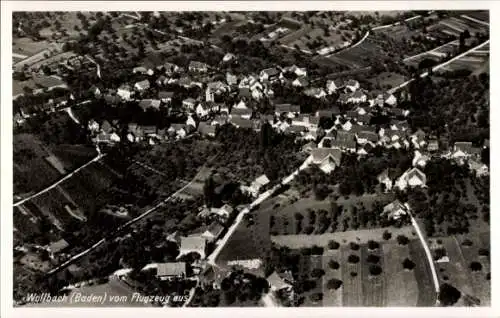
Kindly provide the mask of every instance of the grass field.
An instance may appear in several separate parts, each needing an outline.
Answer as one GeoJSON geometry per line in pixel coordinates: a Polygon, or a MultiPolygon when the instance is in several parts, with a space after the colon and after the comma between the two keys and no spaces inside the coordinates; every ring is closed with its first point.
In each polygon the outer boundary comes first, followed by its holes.
{"type": "Polygon", "coordinates": [[[397,73],[389,72],[383,72],[372,78],[368,80],[370,82],[378,85],[383,89],[395,87],[403,83],[407,80],[403,75],[397,73]]]}
{"type": "MultiPolygon", "coordinates": [[[[386,306],[391,307],[413,307],[417,305],[419,292],[418,291],[418,286],[414,271],[405,271],[402,265],[402,261],[406,258],[410,258],[410,254],[408,246],[401,246],[394,242],[383,243],[384,261],[384,269],[386,277],[386,306]]],[[[413,260],[415,263],[419,260],[413,260]]]]}
{"type": "Polygon", "coordinates": [[[30,38],[24,37],[26,38],[13,38],[12,44],[12,48],[13,52],[22,55],[31,56],[52,46],[52,43],[46,40],[40,41],[35,41],[30,38]]]}
{"type": "Polygon", "coordinates": [[[435,305],[437,296],[433,284],[431,270],[427,262],[425,252],[422,246],[421,247],[421,242],[417,239],[409,242],[410,259],[415,260],[416,266],[414,270],[418,288],[418,295],[417,306],[422,307],[431,307],[435,305]]]}
{"type": "Polygon", "coordinates": [[[50,155],[47,151],[45,146],[35,136],[28,134],[16,134],[14,137],[13,148],[14,146],[13,160],[14,164],[13,168],[14,188],[14,193],[26,193],[32,191],[38,191],[51,184],[60,178],[61,174],[48,162],[44,159],[50,155]]]}

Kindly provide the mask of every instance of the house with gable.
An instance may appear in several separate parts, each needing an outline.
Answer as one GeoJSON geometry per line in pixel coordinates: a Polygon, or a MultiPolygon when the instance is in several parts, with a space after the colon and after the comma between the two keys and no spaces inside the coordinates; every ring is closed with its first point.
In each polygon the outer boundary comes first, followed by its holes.
{"type": "Polygon", "coordinates": [[[415,167],[417,167],[424,168],[429,160],[430,160],[429,156],[422,154],[420,151],[416,150],[415,149],[414,156],[412,162],[412,166],[415,167]]]}
{"type": "Polygon", "coordinates": [[[188,69],[190,72],[194,72],[203,73],[207,72],[209,68],[208,64],[202,62],[196,61],[191,61],[189,64],[188,69]]]}
{"type": "Polygon", "coordinates": [[[193,111],[195,108],[195,104],[196,106],[197,102],[195,99],[191,98],[187,98],[182,101],[183,108],[184,107],[188,110],[193,111]]]}
{"type": "Polygon", "coordinates": [[[307,79],[308,78],[302,77],[298,77],[292,82],[292,86],[297,87],[307,87],[309,83],[307,79]]]}
{"type": "Polygon", "coordinates": [[[216,221],[214,221],[209,225],[208,225],[204,232],[201,235],[201,237],[206,239],[207,243],[211,243],[217,240],[218,238],[224,230],[224,228],[221,224],[216,221]]]}
{"type": "Polygon", "coordinates": [[[148,89],[150,88],[150,84],[149,80],[145,79],[145,80],[137,82],[134,85],[134,89],[139,92],[143,92],[148,89]]]}
{"type": "Polygon", "coordinates": [[[390,191],[392,189],[395,182],[400,175],[401,173],[399,169],[391,168],[387,168],[381,173],[377,176],[377,181],[378,179],[379,183],[384,185],[385,191],[386,192],[390,191]]]}
{"type": "Polygon", "coordinates": [[[398,220],[402,217],[406,215],[409,215],[410,211],[409,206],[408,204],[403,204],[398,200],[396,200],[386,205],[383,209],[382,215],[387,216],[388,219],[394,220],[398,220]]]}
{"type": "Polygon", "coordinates": [[[282,114],[288,118],[293,118],[300,114],[300,106],[286,103],[284,104],[276,104],[275,107],[275,115],[277,116],[281,116],[282,114]]]}
{"type": "Polygon", "coordinates": [[[248,188],[246,188],[244,189],[255,197],[261,192],[261,189],[270,183],[270,181],[266,175],[264,174],[254,180],[248,188]]]}
{"type": "Polygon", "coordinates": [[[196,253],[200,255],[201,259],[204,259],[206,256],[206,243],[207,243],[205,238],[200,236],[201,235],[195,235],[193,236],[181,237],[180,250],[180,254],[176,257],[179,258],[184,255],[186,255],[190,253],[196,253]]]}
{"type": "Polygon", "coordinates": [[[332,172],[335,168],[341,164],[342,153],[340,149],[322,148],[315,148],[317,149],[312,149],[311,153],[312,157],[312,163],[317,165],[324,173],[328,174],[332,172]]]}
{"type": "Polygon", "coordinates": [[[351,79],[345,83],[345,88],[351,92],[356,92],[356,90],[360,88],[360,85],[358,81],[351,79]]]}
{"type": "Polygon", "coordinates": [[[340,80],[339,79],[336,79],[332,80],[328,80],[326,84],[326,90],[329,95],[330,95],[344,87],[344,83],[340,80]]]}
{"type": "Polygon", "coordinates": [[[195,114],[196,113],[198,117],[202,119],[209,115],[209,109],[206,104],[200,103],[196,106],[195,110],[195,114]]]}
{"type": "Polygon", "coordinates": [[[306,96],[313,97],[319,99],[323,98],[327,96],[326,92],[321,88],[313,87],[312,87],[305,90],[304,93],[306,96]]]}
{"type": "Polygon", "coordinates": [[[259,77],[261,82],[266,81],[272,82],[279,79],[279,77],[281,73],[278,69],[273,67],[274,68],[271,68],[265,69],[261,71],[259,77]]]}
{"type": "Polygon", "coordinates": [[[187,275],[187,263],[183,262],[170,262],[166,263],[161,263],[157,264],[156,269],[156,276],[159,280],[164,281],[178,279],[184,279],[187,275]]]}
{"type": "Polygon", "coordinates": [[[274,271],[270,276],[266,278],[266,279],[269,284],[270,289],[272,292],[276,292],[284,290],[288,291],[292,291],[293,286],[287,282],[274,271]]]}
{"type": "Polygon", "coordinates": [[[125,84],[123,85],[121,85],[117,90],[117,95],[124,100],[130,100],[134,92],[130,86],[131,85],[125,84]]]}
{"type": "Polygon", "coordinates": [[[395,186],[399,188],[400,190],[404,190],[409,187],[411,188],[418,187],[425,187],[426,185],[426,180],[427,182],[426,176],[421,170],[415,167],[410,169],[409,169],[402,174],[396,181],[395,186]]]}

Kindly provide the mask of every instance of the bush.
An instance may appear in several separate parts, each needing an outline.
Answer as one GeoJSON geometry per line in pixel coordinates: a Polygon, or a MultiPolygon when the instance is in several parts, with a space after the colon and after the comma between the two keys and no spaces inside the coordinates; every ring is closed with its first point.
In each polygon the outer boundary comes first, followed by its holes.
{"type": "Polygon", "coordinates": [[[382,236],[384,240],[390,240],[392,238],[392,234],[388,231],[386,229],[383,233],[383,236],[382,236]]]}
{"type": "Polygon", "coordinates": [[[329,262],[329,267],[332,269],[336,270],[340,268],[340,264],[337,261],[331,260],[329,262]]]}
{"type": "Polygon", "coordinates": [[[331,290],[336,290],[340,288],[342,286],[343,282],[340,280],[333,278],[334,279],[330,279],[327,283],[327,288],[331,290]]]}
{"type": "Polygon", "coordinates": [[[489,250],[484,248],[480,248],[478,251],[478,254],[481,256],[486,256],[486,257],[490,255],[490,254],[489,250]]]}
{"type": "Polygon", "coordinates": [[[324,249],[325,248],[314,245],[311,249],[311,255],[323,255],[324,251],[324,249]]]}
{"type": "Polygon", "coordinates": [[[455,304],[460,298],[461,297],[461,293],[459,290],[452,286],[446,283],[445,283],[441,285],[440,290],[438,297],[438,299],[443,306],[451,306],[455,304]]]}
{"type": "Polygon", "coordinates": [[[409,243],[409,239],[405,236],[403,235],[399,235],[398,234],[397,239],[398,244],[403,245],[407,245],[409,243]]]}
{"type": "Polygon", "coordinates": [[[355,277],[358,275],[357,272],[350,272],[350,276],[354,278],[355,277]]]}
{"type": "Polygon", "coordinates": [[[405,259],[402,264],[403,264],[403,268],[409,270],[413,270],[415,268],[416,264],[414,262],[407,258],[405,258],[405,259]]]}
{"type": "Polygon", "coordinates": [[[348,256],[348,262],[354,264],[358,263],[360,259],[357,255],[354,255],[352,254],[348,256]]]}
{"type": "Polygon", "coordinates": [[[318,302],[322,300],[323,298],[323,294],[321,293],[315,293],[310,296],[311,301],[316,302],[318,302]]]}
{"type": "Polygon", "coordinates": [[[469,247],[473,245],[473,242],[471,240],[467,239],[466,239],[462,242],[462,246],[464,246],[469,247]]]}
{"type": "Polygon", "coordinates": [[[380,259],[380,257],[376,255],[372,254],[371,254],[367,257],[366,261],[369,263],[375,264],[379,263],[380,259]]]}
{"type": "Polygon", "coordinates": [[[375,250],[379,248],[380,246],[381,245],[377,242],[372,240],[369,240],[368,243],[368,248],[371,250],[375,250]]]}
{"type": "Polygon", "coordinates": [[[488,272],[485,277],[486,280],[490,281],[491,279],[491,274],[492,273],[488,272]]]}
{"type": "Polygon", "coordinates": [[[475,261],[470,263],[470,267],[471,271],[477,272],[475,271],[480,271],[482,270],[482,266],[481,263],[477,262],[476,262],[475,261]]]}
{"type": "Polygon", "coordinates": [[[355,243],[356,242],[351,242],[350,244],[350,248],[355,251],[359,250],[360,247],[359,244],[355,243]]]}
{"type": "Polygon", "coordinates": [[[311,271],[311,277],[315,278],[319,278],[323,276],[325,273],[326,272],[322,269],[320,268],[316,268],[311,271]]]}
{"type": "Polygon", "coordinates": [[[381,274],[382,272],[382,268],[378,265],[371,265],[369,268],[370,275],[375,276],[377,276],[381,274]]]}
{"type": "Polygon", "coordinates": [[[337,250],[340,246],[341,245],[337,242],[333,240],[330,240],[328,243],[328,248],[332,250],[337,250]]]}
{"type": "Polygon", "coordinates": [[[443,248],[439,248],[434,251],[434,259],[437,260],[441,259],[441,258],[446,256],[447,254],[445,249],[443,248]]]}

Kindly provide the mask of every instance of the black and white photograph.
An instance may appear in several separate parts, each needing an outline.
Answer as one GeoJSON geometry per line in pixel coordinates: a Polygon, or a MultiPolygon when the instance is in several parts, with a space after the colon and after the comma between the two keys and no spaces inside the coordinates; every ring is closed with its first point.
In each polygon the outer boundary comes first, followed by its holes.
{"type": "MultiPolygon", "coordinates": [[[[12,200],[2,214],[12,213],[7,245],[12,254],[9,272],[12,277],[11,306],[18,308],[138,307],[143,308],[182,307],[336,307],[492,307],[490,247],[490,19],[494,17],[487,8],[471,10],[442,9],[372,10],[285,10],[244,9],[238,10],[203,10],[155,11],[149,7],[138,11],[89,10],[12,10],[11,14],[11,70],[12,94],[11,119],[1,117],[11,128],[11,155],[12,200]]],[[[10,88],[2,84],[4,96],[10,88]]]]}

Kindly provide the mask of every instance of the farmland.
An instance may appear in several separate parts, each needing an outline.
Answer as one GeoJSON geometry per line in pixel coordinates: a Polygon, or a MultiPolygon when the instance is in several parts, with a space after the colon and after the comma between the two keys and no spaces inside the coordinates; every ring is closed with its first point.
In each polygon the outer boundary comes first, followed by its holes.
{"type": "Polygon", "coordinates": [[[336,240],[339,246],[320,245],[324,250],[322,255],[316,255],[313,249],[306,253],[304,247],[290,250],[298,257],[297,277],[300,281],[299,285],[304,287],[298,290],[299,297],[303,299],[302,306],[337,306],[356,307],[367,306],[371,307],[394,306],[435,306],[435,293],[429,287],[433,289],[431,277],[422,273],[428,273],[426,258],[416,258],[417,254],[424,253],[419,240],[410,240],[410,244],[405,245],[395,242],[396,235],[394,231],[392,238],[388,240],[382,240],[380,236],[374,242],[358,241],[347,242],[336,240]],[[320,277],[309,274],[317,272],[317,268],[322,268],[324,272],[320,277]],[[410,262],[408,269],[403,266],[404,260],[410,262]],[[313,296],[321,292],[323,297],[313,296]]]}
{"type": "Polygon", "coordinates": [[[436,261],[436,265],[440,281],[451,285],[461,291],[462,295],[461,299],[457,302],[457,306],[465,306],[467,301],[467,296],[479,299],[479,306],[490,306],[490,282],[487,276],[491,272],[489,256],[489,232],[476,233],[470,234],[435,238],[430,241],[435,256],[438,250],[444,250],[445,258],[436,261]],[[479,263],[478,268],[472,268],[473,261],[479,263]]]}

